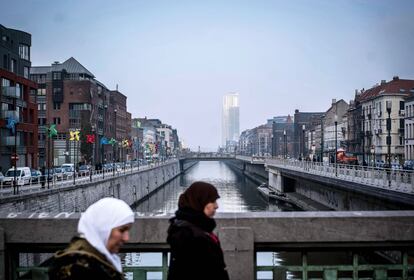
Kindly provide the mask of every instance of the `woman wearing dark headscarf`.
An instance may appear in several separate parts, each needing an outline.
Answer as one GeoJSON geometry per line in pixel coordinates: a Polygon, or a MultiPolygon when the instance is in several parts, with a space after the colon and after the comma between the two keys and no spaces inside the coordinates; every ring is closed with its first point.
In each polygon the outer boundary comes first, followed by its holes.
{"type": "Polygon", "coordinates": [[[168,276],[168,280],[191,280],[195,279],[202,280],[228,280],[229,278],[226,268],[222,251],[218,237],[212,232],[216,226],[215,221],[213,217],[218,206],[216,201],[219,197],[217,190],[213,185],[203,182],[195,182],[179,197],[178,208],[174,216],[170,221],[167,240],[171,248],[171,256],[168,276]]]}
{"type": "Polygon", "coordinates": [[[79,221],[78,228],[78,236],[74,237],[69,245],[65,250],[57,252],[53,258],[49,275],[50,279],[68,280],[75,279],[123,279],[121,261],[117,254],[120,248],[129,238],[129,231],[134,220],[134,214],[131,209],[124,201],[113,198],[104,198],[93,204],[83,213],[79,221]]]}

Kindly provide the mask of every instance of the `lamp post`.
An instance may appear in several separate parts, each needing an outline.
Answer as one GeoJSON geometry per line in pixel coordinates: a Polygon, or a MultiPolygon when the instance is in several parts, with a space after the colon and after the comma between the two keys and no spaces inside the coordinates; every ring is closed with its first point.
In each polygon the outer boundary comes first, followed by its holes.
{"type": "Polygon", "coordinates": [[[302,128],[302,161],[304,160],[305,152],[305,126],[303,123],[302,128]]]}
{"type": "Polygon", "coordinates": [[[284,157],[286,160],[287,156],[287,141],[286,128],[283,133],[284,141],[284,157]]]}
{"type": "MultiPolygon", "coordinates": [[[[116,166],[115,161],[116,153],[116,149],[115,145],[117,145],[116,142],[113,146],[113,176],[115,176],[115,170],[116,166]]],[[[117,113],[117,109],[114,109],[114,137],[115,141],[117,139],[116,136],[117,136],[116,133],[117,132],[116,129],[116,123],[117,113]]]]}
{"type": "Polygon", "coordinates": [[[374,145],[371,145],[370,151],[372,159],[372,167],[376,168],[375,167],[375,150],[374,145]]]}
{"type": "Polygon", "coordinates": [[[337,145],[337,125],[338,121],[337,123],[338,117],[336,113],[334,117],[335,133],[335,176],[337,176],[337,148],[338,150],[337,145]]]}
{"type": "Polygon", "coordinates": [[[321,118],[321,144],[320,142],[321,149],[320,162],[323,163],[324,143],[324,133],[323,120],[325,116],[323,115],[321,118]]]}
{"type": "Polygon", "coordinates": [[[365,157],[365,113],[363,108],[362,111],[363,109],[362,114],[362,158],[363,166],[367,165],[366,164],[365,157]]]}
{"type": "Polygon", "coordinates": [[[386,109],[388,114],[387,123],[387,130],[388,136],[387,134],[386,142],[388,149],[388,169],[389,167],[388,176],[388,186],[391,187],[391,115],[390,117],[392,106],[392,102],[390,101],[386,101],[386,109]]]}

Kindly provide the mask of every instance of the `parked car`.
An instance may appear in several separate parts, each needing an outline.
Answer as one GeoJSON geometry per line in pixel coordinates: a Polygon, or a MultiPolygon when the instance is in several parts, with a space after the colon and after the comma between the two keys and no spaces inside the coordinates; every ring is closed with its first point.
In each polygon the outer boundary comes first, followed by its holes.
{"type": "MultiPolygon", "coordinates": [[[[73,178],[74,172],[74,167],[67,166],[63,166],[62,164],[61,170],[62,168],[63,175],[63,179],[65,180],[71,178],[73,178]]],[[[76,173],[75,171],[75,175],[76,177],[76,173]]]]}
{"type": "Polygon", "coordinates": [[[64,173],[62,169],[63,168],[57,167],[55,168],[54,169],[54,175],[56,179],[56,180],[61,181],[63,180],[63,177],[64,173]]]}
{"type": "Polygon", "coordinates": [[[79,176],[86,176],[90,174],[91,170],[91,166],[87,165],[81,165],[79,168],[79,176]]]}
{"type": "Polygon", "coordinates": [[[406,160],[403,165],[403,169],[406,170],[414,170],[414,160],[406,160]]]}
{"type": "Polygon", "coordinates": [[[3,182],[4,185],[13,185],[14,179],[16,176],[16,180],[18,185],[22,185],[29,184],[31,179],[31,172],[29,167],[17,167],[16,169],[14,168],[10,168],[6,173],[3,182]]]}
{"type": "Polygon", "coordinates": [[[42,173],[38,170],[33,169],[32,168],[31,173],[32,181],[31,179],[32,184],[39,183],[40,181],[40,177],[41,179],[42,173]]]}

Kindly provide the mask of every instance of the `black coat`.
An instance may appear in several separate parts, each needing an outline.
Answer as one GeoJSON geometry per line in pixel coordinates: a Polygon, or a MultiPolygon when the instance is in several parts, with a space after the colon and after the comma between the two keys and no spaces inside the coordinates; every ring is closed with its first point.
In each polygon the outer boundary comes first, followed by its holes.
{"type": "Polygon", "coordinates": [[[171,248],[171,256],[168,276],[168,280],[214,280],[228,280],[229,278],[225,264],[222,250],[218,238],[212,232],[216,225],[214,219],[209,218],[200,212],[187,208],[177,210],[176,216],[170,220],[170,225],[168,231],[168,236],[167,241],[171,248]]]}
{"type": "Polygon", "coordinates": [[[84,239],[80,238],[74,238],[68,248],[55,254],[54,258],[51,259],[49,274],[49,280],[64,280],[87,279],[96,279],[105,280],[115,279],[120,280],[124,279],[122,274],[117,271],[111,263],[107,260],[105,256],[98,251],[84,239]]]}

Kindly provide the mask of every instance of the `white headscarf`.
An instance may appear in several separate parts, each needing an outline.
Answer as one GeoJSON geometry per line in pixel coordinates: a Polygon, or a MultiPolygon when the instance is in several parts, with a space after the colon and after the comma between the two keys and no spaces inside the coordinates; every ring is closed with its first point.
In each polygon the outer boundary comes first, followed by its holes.
{"type": "Polygon", "coordinates": [[[107,259],[111,262],[118,271],[122,273],[122,268],[120,259],[118,255],[109,252],[106,246],[111,232],[113,228],[132,223],[134,222],[134,214],[129,206],[124,201],[117,199],[108,197],[100,200],[89,206],[85,212],[82,215],[79,221],[78,228],[78,233],[84,238],[96,249],[101,253],[105,255],[107,259]]]}

